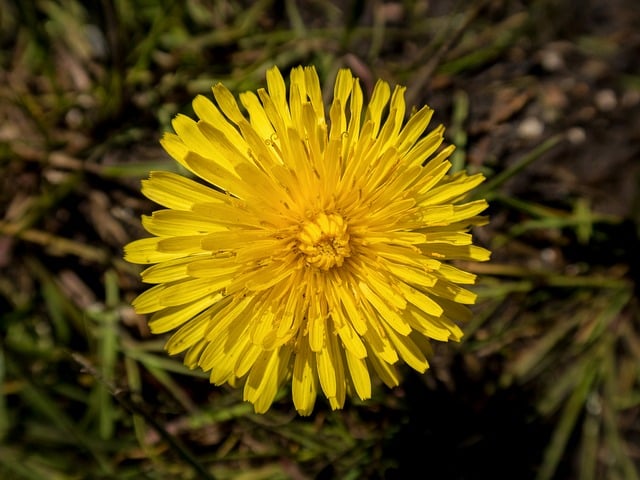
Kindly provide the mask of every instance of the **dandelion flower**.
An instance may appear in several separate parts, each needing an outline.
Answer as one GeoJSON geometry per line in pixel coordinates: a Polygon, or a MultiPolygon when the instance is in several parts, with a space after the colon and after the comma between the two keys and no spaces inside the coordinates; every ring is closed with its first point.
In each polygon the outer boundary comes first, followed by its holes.
{"type": "Polygon", "coordinates": [[[192,102],[198,121],[178,114],[161,143],[170,155],[202,182],[169,172],[152,172],[141,188],[145,196],[166,208],[141,219],[151,237],[134,241],[124,248],[127,261],[151,265],[140,274],[145,283],[156,284],[136,298],[133,305],[140,314],[152,314],[149,324],[152,333],[174,332],[165,346],[170,355],[183,353],[186,366],[209,372],[212,384],[244,385],[244,397],[260,413],[268,411],[280,387],[290,382],[293,402],[299,414],[310,415],[318,394],[324,394],[333,409],[342,408],[347,394],[366,399],[371,396],[373,376],[391,387],[399,384],[398,364],[403,362],[421,373],[428,369],[429,340],[458,341],[463,334],[458,324],[468,318],[476,295],[459,285],[474,283],[475,276],[445,262],[454,259],[485,261],[490,252],[472,244],[469,227],[484,223],[485,200],[463,202],[465,195],[483,180],[483,175],[449,174],[452,146],[441,148],[444,128],[440,126],[425,134],[433,110],[425,106],[411,114],[405,124],[404,88],[378,80],[366,109],[358,79],[347,69],[339,70],[327,119],[318,75],[313,67],[292,69],[288,89],[277,67],[266,71],[267,88],[239,95],[244,114],[231,92],[220,83],[212,88],[215,103],[200,95],[192,102]]]}

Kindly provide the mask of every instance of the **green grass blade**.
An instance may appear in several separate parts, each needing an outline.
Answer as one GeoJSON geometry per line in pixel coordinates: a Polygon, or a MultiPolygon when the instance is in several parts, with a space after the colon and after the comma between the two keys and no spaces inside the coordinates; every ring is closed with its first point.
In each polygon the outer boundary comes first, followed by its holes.
{"type": "Polygon", "coordinates": [[[536,476],[536,480],[551,480],[564,454],[570,436],[573,431],[577,420],[584,407],[585,403],[595,381],[598,370],[598,359],[595,358],[585,364],[582,372],[580,381],[565,405],[560,415],[560,419],[546,448],[541,466],[536,476]]]}

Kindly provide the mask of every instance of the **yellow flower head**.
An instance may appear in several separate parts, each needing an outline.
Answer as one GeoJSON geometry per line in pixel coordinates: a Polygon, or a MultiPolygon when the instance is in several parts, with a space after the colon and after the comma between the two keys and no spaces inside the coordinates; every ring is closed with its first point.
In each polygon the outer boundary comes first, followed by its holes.
{"type": "Polygon", "coordinates": [[[429,340],[459,340],[463,334],[457,323],[468,318],[475,295],[458,284],[473,284],[475,276],[443,262],[449,259],[487,261],[490,252],[472,244],[469,227],[484,222],[478,214],[486,208],[486,201],[461,202],[465,195],[483,180],[482,175],[447,174],[452,146],[440,149],[444,128],[440,126],[423,136],[433,111],[425,106],[405,120],[404,86],[392,90],[383,80],[377,83],[365,112],[359,82],[347,69],[339,71],[327,121],[318,75],[313,67],[292,69],[288,92],[282,74],[274,67],[267,72],[267,88],[239,95],[247,118],[228,89],[219,84],[212,88],[215,103],[200,95],[192,102],[198,122],[180,114],[172,121],[176,134],[166,133],[161,145],[178,162],[207,185],[173,173],[153,171],[141,189],[146,196],[166,208],[143,218],[143,225],[154,237],[130,242],[125,251],[128,262],[154,265],[140,273],[144,282],[156,284],[133,301],[137,313],[153,313],[149,325],[153,334],[175,331],[165,346],[170,354],[185,352],[185,365],[210,371],[210,381],[216,385],[244,383],[244,397],[260,413],[268,410],[282,384],[290,380],[295,407],[303,416],[311,413],[319,390],[325,395],[334,409],[342,408],[347,393],[365,400],[371,396],[371,373],[392,387],[400,381],[395,365],[401,360],[422,373],[428,368],[429,340]]]}

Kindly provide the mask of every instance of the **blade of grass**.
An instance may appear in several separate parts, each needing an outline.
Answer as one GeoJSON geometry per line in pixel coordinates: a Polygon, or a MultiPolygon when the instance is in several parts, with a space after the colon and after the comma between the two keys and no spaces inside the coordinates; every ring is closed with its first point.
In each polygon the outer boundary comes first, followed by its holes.
{"type": "Polygon", "coordinates": [[[452,123],[449,131],[452,139],[452,143],[457,147],[451,156],[450,160],[452,164],[451,173],[454,173],[463,169],[465,164],[467,141],[467,134],[464,125],[469,113],[469,98],[467,93],[463,90],[458,90],[454,93],[453,102],[453,106],[452,123]]]}
{"type": "Polygon", "coordinates": [[[478,187],[475,191],[473,198],[484,198],[489,199],[493,198],[494,192],[507,181],[531,164],[537,160],[544,154],[557,145],[564,139],[564,135],[560,134],[551,137],[541,144],[519,159],[510,166],[478,187]]]}
{"type": "Polygon", "coordinates": [[[69,343],[70,335],[69,320],[64,313],[69,307],[68,303],[54,283],[50,280],[42,282],[42,294],[57,339],[60,343],[65,345],[69,343]]]}
{"type": "Polygon", "coordinates": [[[405,95],[407,105],[415,105],[418,101],[419,97],[425,86],[439,66],[445,56],[461,38],[473,21],[488,2],[485,0],[481,0],[473,3],[472,7],[467,11],[461,19],[458,25],[450,25],[448,29],[443,35],[443,42],[435,52],[429,54],[428,60],[420,66],[418,66],[405,95]]]}
{"type": "Polygon", "coordinates": [[[34,410],[46,418],[63,435],[68,439],[73,439],[79,448],[87,450],[96,462],[98,467],[101,472],[110,475],[114,473],[111,464],[99,449],[95,447],[95,440],[77,428],[74,421],[60,408],[55,400],[47,394],[45,390],[36,386],[15,364],[11,363],[9,365],[13,375],[22,378],[24,382],[20,391],[20,396],[22,400],[34,410]]]}
{"type": "Polygon", "coordinates": [[[493,263],[483,264],[465,264],[466,270],[476,274],[485,275],[492,275],[503,277],[529,278],[529,280],[513,281],[502,280],[491,284],[485,279],[474,289],[478,294],[479,298],[488,298],[492,296],[500,296],[503,291],[507,293],[531,290],[534,286],[539,287],[543,285],[562,288],[589,288],[628,291],[632,290],[632,283],[626,279],[597,274],[586,276],[556,274],[554,271],[522,267],[515,265],[493,263]]]}
{"type": "Polygon", "coordinates": [[[0,445],[0,478],[9,479],[32,480],[38,480],[54,478],[55,473],[44,467],[35,463],[31,458],[25,458],[25,452],[16,448],[7,447],[0,445]]]}
{"type": "Polygon", "coordinates": [[[604,292],[598,299],[603,303],[602,307],[593,317],[593,327],[585,334],[576,338],[576,343],[589,345],[602,339],[603,334],[605,334],[611,323],[617,319],[622,311],[627,306],[633,295],[633,291],[629,288],[611,292],[604,292]]]}
{"type": "Polygon", "coordinates": [[[637,480],[640,478],[637,470],[627,450],[620,430],[619,417],[615,408],[615,399],[617,395],[617,366],[615,345],[613,335],[610,335],[609,348],[602,362],[603,374],[603,401],[602,416],[604,427],[604,433],[605,443],[608,449],[614,458],[612,464],[621,472],[621,478],[628,480],[637,480]]]}
{"type": "Polygon", "coordinates": [[[171,377],[166,370],[152,366],[148,364],[144,364],[145,368],[152,374],[159,383],[163,385],[184,408],[188,411],[192,412],[198,409],[189,396],[184,391],[171,377]]]}
{"type": "Polygon", "coordinates": [[[209,424],[222,422],[244,417],[253,414],[253,406],[247,402],[243,402],[241,403],[234,403],[230,405],[214,405],[215,408],[204,410],[200,409],[189,416],[189,422],[190,426],[197,429],[209,424]]]}
{"type": "Polygon", "coordinates": [[[63,237],[54,235],[41,230],[31,229],[22,229],[21,225],[4,221],[0,221],[0,235],[4,235],[11,236],[37,244],[46,248],[51,254],[62,256],[67,254],[77,256],[91,262],[102,263],[106,263],[110,256],[109,252],[104,249],[95,247],[63,237]]]}
{"type": "Polygon", "coordinates": [[[6,372],[5,355],[3,346],[0,342],[0,444],[3,442],[7,434],[11,424],[9,417],[9,412],[7,408],[5,389],[1,387],[5,386],[6,376],[6,372]]]}
{"type": "Polygon", "coordinates": [[[516,210],[523,212],[533,217],[542,218],[548,218],[565,217],[569,214],[564,210],[550,207],[546,205],[527,200],[523,200],[508,195],[503,192],[494,192],[493,197],[493,202],[494,204],[498,202],[516,210]]]}
{"type": "Polygon", "coordinates": [[[462,342],[466,343],[473,338],[474,333],[491,318],[493,317],[499,308],[503,305],[504,301],[498,297],[494,300],[484,301],[478,305],[478,311],[467,324],[463,326],[464,334],[462,342]]]}
{"type": "Polygon", "coordinates": [[[490,45],[475,45],[471,52],[453,59],[444,63],[438,67],[437,72],[445,74],[452,75],[466,71],[475,69],[491,62],[498,58],[507,49],[511,47],[520,35],[524,32],[529,15],[523,12],[519,12],[511,16],[490,30],[492,36],[490,45]]]}
{"type": "Polygon", "coordinates": [[[597,464],[600,434],[600,401],[595,393],[592,393],[588,400],[587,414],[583,423],[581,443],[578,463],[579,477],[582,480],[596,480],[597,464]]]}
{"type": "Polygon", "coordinates": [[[83,60],[89,60],[92,54],[91,47],[91,43],[86,37],[86,12],[82,7],[82,3],[70,1],[64,2],[64,6],[52,1],[37,2],[43,13],[50,17],[46,23],[51,31],[50,34],[63,40],[67,47],[78,57],[83,60]]]}
{"type": "Polygon", "coordinates": [[[191,370],[182,363],[174,359],[163,356],[146,353],[142,350],[129,345],[124,347],[124,351],[125,355],[138,361],[148,367],[170,372],[178,373],[184,375],[193,376],[201,378],[208,378],[208,376],[199,370],[191,370]]]}
{"type": "Polygon", "coordinates": [[[568,396],[576,390],[576,386],[583,373],[587,368],[585,364],[589,362],[584,358],[580,358],[568,365],[561,376],[554,381],[547,389],[544,393],[542,398],[538,401],[537,408],[541,415],[546,417],[551,415],[558,410],[565,403],[568,396]]]}
{"type": "MultiPolygon", "coordinates": [[[[116,311],[119,300],[119,294],[116,273],[112,270],[108,270],[105,274],[106,310],[95,314],[94,318],[99,324],[98,346],[100,371],[102,377],[106,383],[113,383],[114,375],[118,352],[118,334],[117,329],[118,317],[116,311]]],[[[98,416],[99,434],[104,440],[112,437],[114,432],[116,414],[110,393],[103,383],[96,383],[96,395],[98,399],[98,416]]]]}
{"type": "Polygon", "coordinates": [[[589,209],[583,205],[585,201],[578,199],[575,204],[573,212],[569,214],[565,212],[554,217],[549,216],[539,219],[524,221],[513,226],[509,231],[510,237],[516,237],[525,233],[530,230],[545,229],[559,229],[573,227],[576,233],[578,240],[581,244],[587,244],[593,231],[593,224],[600,223],[617,224],[621,222],[621,218],[608,215],[602,215],[594,213],[589,209]]]}
{"type": "Polygon", "coordinates": [[[306,27],[296,1],[292,0],[285,0],[285,9],[288,19],[293,31],[299,38],[304,38],[306,34],[306,27]]]}
{"type": "Polygon", "coordinates": [[[519,381],[528,381],[541,370],[545,368],[544,361],[551,351],[560,341],[564,339],[570,330],[571,330],[583,320],[584,315],[574,315],[573,317],[564,319],[554,325],[535,343],[530,347],[522,349],[517,357],[510,364],[507,370],[507,374],[512,375],[519,381]]]}
{"type": "MultiPolygon", "coordinates": [[[[135,404],[142,404],[142,382],[139,367],[136,361],[130,358],[125,356],[124,360],[127,383],[130,393],[131,401],[135,404]]],[[[147,425],[143,416],[136,412],[130,412],[135,434],[138,444],[150,461],[154,464],[158,462],[158,456],[154,449],[149,446],[146,440],[147,425]]]]}
{"type": "Polygon", "coordinates": [[[586,400],[591,390],[598,371],[598,358],[594,357],[584,364],[584,367],[580,373],[580,381],[566,403],[551,439],[545,450],[541,467],[536,476],[536,480],[550,480],[554,475],[565,451],[570,436],[574,428],[579,415],[583,410],[586,400]]]}
{"type": "MultiPolygon", "coordinates": [[[[117,389],[114,385],[105,383],[111,394],[120,404],[126,410],[132,413],[137,413],[143,416],[146,421],[170,446],[199,476],[197,477],[206,480],[213,480],[213,477],[204,467],[183,443],[180,439],[171,434],[154,416],[150,414],[140,405],[132,401],[129,395],[121,389],[117,389]]],[[[77,353],[71,353],[72,358],[97,380],[104,383],[97,369],[91,363],[88,359],[77,353]]]]}

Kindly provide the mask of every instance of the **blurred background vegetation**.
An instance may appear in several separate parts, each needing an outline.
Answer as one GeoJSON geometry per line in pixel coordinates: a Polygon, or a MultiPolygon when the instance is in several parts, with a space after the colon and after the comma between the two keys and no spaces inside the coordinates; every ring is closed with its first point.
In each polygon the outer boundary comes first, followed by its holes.
{"type": "Polygon", "coordinates": [[[437,479],[512,478],[636,479],[640,473],[640,327],[638,306],[640,198],[640,6],[632,0],[557,2],[553,0],[395,0],[269,0],[247,1],[209,0],[0,0],[0,479],[206,479],[417,478],[415,473],[437,479]],[[138,217],[154,208],[139,192],[139,182],[152,170],[177,168],[157,144],[176,112],[191,113],[190,100],[221,80],[235,93],[263,86],[265,70],[275,63],[285,72],[298,64],[315,64],[325,85],[330,85],[339,67],[351,67],[368,93],[377,78],[406,85],[409,105],[429,104],[436,109],[434,122],[446,124],[448,141],[457,145],[453,167],[485,172],[488,180],[478,195],[490,199],[491,224],[477,231],[478,242],[494,251],[491,263],[463,266],[479,274],[477,311],[461,344],[440,344],[425,376],[406,371],[405,383],[394,391],[378,385],[370,402],[352,402],[336,413],[321,401],[310,418],[298,418],[285,391],[268,414],[257,417],[236,390],[209,386],[206,376],[189,371],[162,351],[163,338],[150,336],[144,319],[133,312],[129,302],[142,290],[137,267],[122,262],[122,245],[144,235],[138,217]]]}

